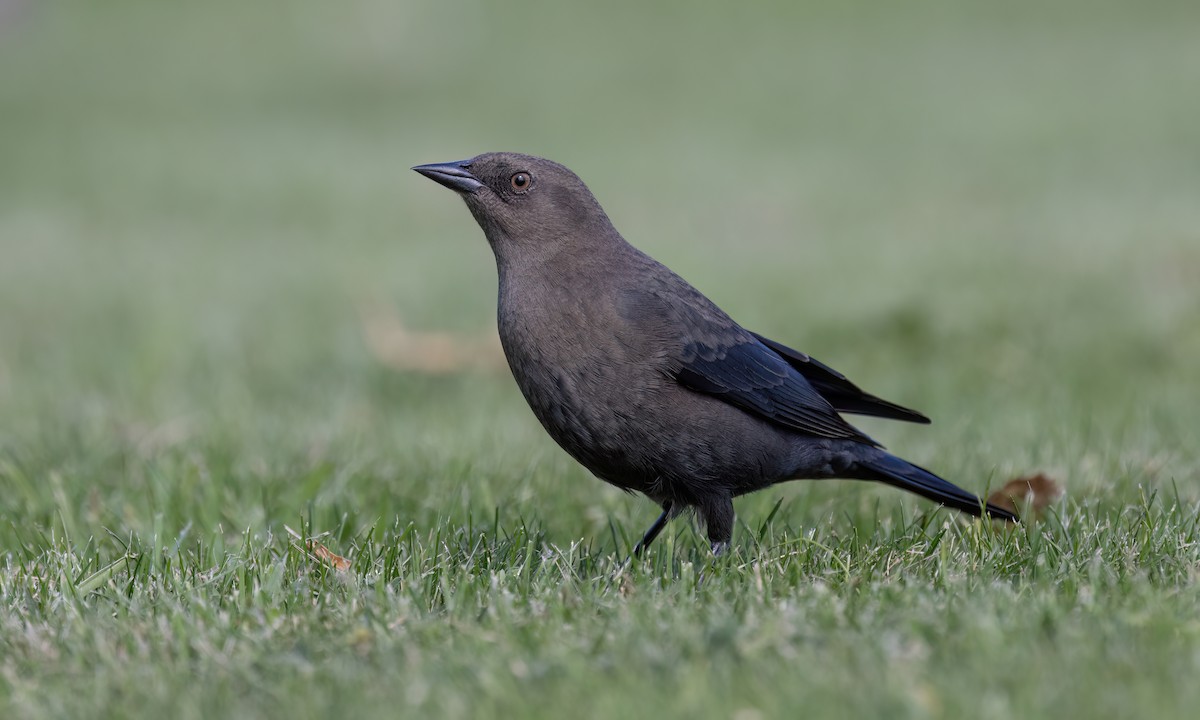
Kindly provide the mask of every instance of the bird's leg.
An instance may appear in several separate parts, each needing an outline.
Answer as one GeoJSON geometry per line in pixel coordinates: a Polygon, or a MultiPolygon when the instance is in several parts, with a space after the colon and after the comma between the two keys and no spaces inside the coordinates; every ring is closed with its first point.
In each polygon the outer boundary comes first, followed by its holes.
{"type": "Polygon", "coordinates": [[[657,537],[665,527],[670,519],[673,506],[672,501],[666,501],[663,505],[663,512],[646,532],[641,540],[635,547],[633,551],[633,556],[640,556],[643,552],[657,537]]]}
{"type": "Polygon", "coordinates": [[[714,556],[719,556],[727,549],[731,540],[735,515],[731,496],[723,494],[707,498],[700,506],[699,511],[705,523],[707,534],[714,556]]]}
{"type": "Polygon", "coordinates": [[[697,587],[705,582],[708,570],[715,566],[719,557],[728,550],[732,536],[732,532],[735,515],[731,496],[727,493],[714,495],[707,498],[698,506],[698,511],[705,524],[707,536],[710,542],[713,558],[706,568],[702,569],[697,579],[697,587]]]}

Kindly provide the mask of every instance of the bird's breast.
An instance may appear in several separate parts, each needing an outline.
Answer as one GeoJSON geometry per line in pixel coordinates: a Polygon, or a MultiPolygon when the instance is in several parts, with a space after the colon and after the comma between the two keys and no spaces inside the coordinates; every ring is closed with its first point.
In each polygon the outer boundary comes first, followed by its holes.
{"type": "Polygon", "coordinates": [[[629,395],[638,392],[646,383],[637,376],[648,367],[627,341],[614,332],[612,313],[600,303],[587,303],[561,295],[543,292],[514,302],[501,301],[498,314],[498,328],[504,351],[517,382],[536,412],[549,406],[563,406],[580,414],[595,404],[610,404],[628,401],[629,395]]]}
{"type": "Polygon", "coordinates": [[[661,391],[666,377],[655,369],[653,357],[644,356],[636,339],[622,336],[614,311],[601,299],[585,297],[577,290],[574,296],[544,288],[507,297],[502,285],[498,310],[498,326],[502,344],[515,380],[536,417],[556,441],[574,457],[598,475],[623,486],[616,478],[630,478],[627,449],[634,443],[632,420],[657,404],[656,395],[661,391]]]}

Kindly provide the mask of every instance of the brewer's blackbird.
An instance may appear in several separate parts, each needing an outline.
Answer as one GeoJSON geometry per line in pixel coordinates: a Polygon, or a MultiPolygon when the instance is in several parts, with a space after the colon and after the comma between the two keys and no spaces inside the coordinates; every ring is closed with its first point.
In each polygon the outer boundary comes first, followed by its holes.
{"type": "Polygon", "coordinates": [[[558,444],[596,476],[624,490],[643,493],[663,509],[634,551],[640,554],[672,518],[691,508],[702,520],[715,554],[731,540],[734,518],[732,498],[792,479],[844,478],[881,481],[967,513],[1015,521],[1016,516],[894,455],[839,416],[839,412],[929,423],[924,415],[864,392],[843,375],[803,353],[745,329],[677,274],[624,241],[586,185],[568,168],[545,159],[514,153],[486,153],[465,161],[416,166],[413,170],[459,193],[485,234],[499,268],[498,329],[511,372],[537,418],[558,444]]]}

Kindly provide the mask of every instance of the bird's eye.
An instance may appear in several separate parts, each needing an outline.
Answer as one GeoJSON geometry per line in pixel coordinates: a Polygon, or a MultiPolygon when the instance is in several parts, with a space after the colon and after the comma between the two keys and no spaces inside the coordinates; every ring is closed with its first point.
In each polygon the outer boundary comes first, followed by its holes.
{"type": "Polygon", "coordinates": [[[529,189],[531,182],[531,176],[526,172],[519,172],[512,175],[510,182],[513,189],[520,192],[529,189]]]}

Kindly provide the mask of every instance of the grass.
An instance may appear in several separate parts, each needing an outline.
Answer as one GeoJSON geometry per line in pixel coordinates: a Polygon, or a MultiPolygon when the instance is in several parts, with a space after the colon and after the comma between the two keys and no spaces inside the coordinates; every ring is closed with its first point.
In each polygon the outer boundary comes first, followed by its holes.
{"type": "Polygon", "coordinates": [[[1189,4],[1011,3],[993,8],[946,3],[768,7],[414,3],[9,3],[0,3],[0,693],[1,717],[651,716],[1190,717],[1200,654],[1198,405],[1200,341],[1200,155],[1195,12],[1189,4]],[[796,483],[740,500],[733,550],[714,563],[696,530],[678,520],[644,559],[625,565],[629,548],[656,513],[590,477],[546,439],[503,370],[435,376],[386,368],[363,342],[362,312],[390,307],[415,328],[484,335],[492,325],[494,270],[480,234],[459,202],[406,168],[490,149],[527,150],[569,163],[589,182],[627,237],[682,273],[748,326],[812,353],[872,391],[930,414],[929,429],[865,420],[862,427],[902,455],[980,492],[1018,474],[1045,470],[1069,493],[1043,520],[1010,532],[965,521],[895,491],[854,483],[796,483]],[[339,573],[286,533],[288,526],[350,560],[339,573]]]}

